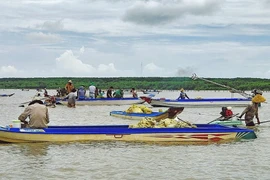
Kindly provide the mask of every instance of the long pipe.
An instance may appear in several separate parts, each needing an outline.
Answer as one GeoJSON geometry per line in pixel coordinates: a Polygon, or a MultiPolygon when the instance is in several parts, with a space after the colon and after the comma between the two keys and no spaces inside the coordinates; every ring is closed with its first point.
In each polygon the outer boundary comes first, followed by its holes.
{"type": "Polygon", "coordinates": [[[237,93],[238,93],[247,98],[251,98],[252,97],[251,95],[246,93],[243,91],[241,91],[231,87],[217,83],[203,78],[198,77],[195,73],[194,73],[191,78],[194,80],[199,79],[203,80],[210,83],[223,87],[227,88],[228,89],[232,90],[237,93]]]}

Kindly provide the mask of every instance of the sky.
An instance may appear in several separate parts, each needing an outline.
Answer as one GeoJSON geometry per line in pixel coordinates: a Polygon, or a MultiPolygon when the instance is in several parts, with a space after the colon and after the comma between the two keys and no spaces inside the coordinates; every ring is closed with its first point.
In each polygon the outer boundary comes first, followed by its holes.
{"type": "Polygon", "coordinates": [[[6,0],[0,0],[0,78],[11,77],[191,77],[194,72],[198,77],[221,78],[252,77],[257,78],[270,78],[270,0],[124,0],[6,0]]]}

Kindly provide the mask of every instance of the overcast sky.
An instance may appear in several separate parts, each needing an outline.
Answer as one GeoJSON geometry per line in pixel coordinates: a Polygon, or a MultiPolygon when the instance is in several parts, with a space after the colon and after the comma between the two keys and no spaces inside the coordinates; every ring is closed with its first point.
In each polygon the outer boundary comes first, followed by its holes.
{"type": "Polygon", "coordinates": [[[270,78],[270,0],[136,0],[7,0],[0,0],[0,77],[132,77],[191,77],[194,72],[200,77],[224,78],[247,77],[270,78]]]}

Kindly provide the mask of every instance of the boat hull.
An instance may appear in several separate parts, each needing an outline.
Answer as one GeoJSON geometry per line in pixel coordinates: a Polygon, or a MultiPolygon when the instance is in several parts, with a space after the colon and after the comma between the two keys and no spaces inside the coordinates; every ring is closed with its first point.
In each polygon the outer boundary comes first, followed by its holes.
{"type": "Polygon", "coordinates": [[[225,107],[229,106],[236,107],[246,107],[251,101],[250,99],[238,98],[215,98],[217,99],[211,98],[207,98],[209,99],[183,99],[179,100],[165,99],[151,99],[149,103],[151,106],[156,107],[225,107]]]}
{"type": "MultiPolygon", "coordinates": [[[[95,99],[85,98],[87,99],[79,100],[81,99],[76,100],[76,105],[126,105],[137,104],[141,104],[145,102],[143,99],[139,98],[99,98],[95,99]]],[[[57,97],[56,102],[60,103],[64,105],[67,105],[68,103],[67,99],[62,99],[58,98],[57,97]]]]}
{"type": "Polygon", "coordinates": [[[246,139],[255,139],[256,135],[253,130],[241,128],[235,128],[210,124],[197,124],[197,128],[130,128],[126,125],[93,126],[52,126],[42,129],[30,129],[8,128],[0,127],[0,141],[3,142],[13,143],[32,142],[61,142],[84,141],[105,141],[150,142],[161,142],[188,143],[194,144],[207,143],[218,143],[246,139]]]}
{"type": "Polygon", "coordinates": [[[16,93],[11,93],[13,94],[0,94],[0,97],[10,97],[14,95],[16,93]]]}
{"type": "Polygon", "coordinates": [[[113,111],[109,113],[111,114],[109,115],[116,117],[125,119],[136,120],[141,120],[146,117],[152,118],[154,119],[158,119],[167,118],[167,115],[163,112],[164,113],[160,112],[154,112],[150,114],[142,113],[128,113],[124,111],[113,111]]]}
{"type": "Polygon", "coordinates": [[[244,121],[234,120],[215,120],[217,121],[213,121],[208,124],[217,124],[225,126],[243,126],[244,127],[245,126],[243,122],[244,121]]]}
{"type": "Polygon", "coordinates": [[[110,114],[112,116],[126,119],[135,120],[142,120],[144,118],[152,118],[156,120],[159,120],[169,118],[174,118],[184,110],[184,108],[182,107],[174,108],[176,107],[172,107],[167,110],[168,111],[161,112],[143,113],[130,113],[123,111],[111,111],[110,114]]]}
{"type": "Polygon", "coordinates": [[[142,91],[144,95],[145,94],[155,94],[153,95],[159,94],[160,91],[142,91]]]}

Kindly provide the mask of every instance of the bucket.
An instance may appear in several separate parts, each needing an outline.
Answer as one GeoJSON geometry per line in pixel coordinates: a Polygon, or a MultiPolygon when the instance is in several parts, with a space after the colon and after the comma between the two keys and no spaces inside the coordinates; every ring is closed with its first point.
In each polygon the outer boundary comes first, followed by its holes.
{"type": "Polygon", "coordinates": [[[21,121],[19,120],[12,120],[12,127],[15,128],[21,128],[21,121]]]}

